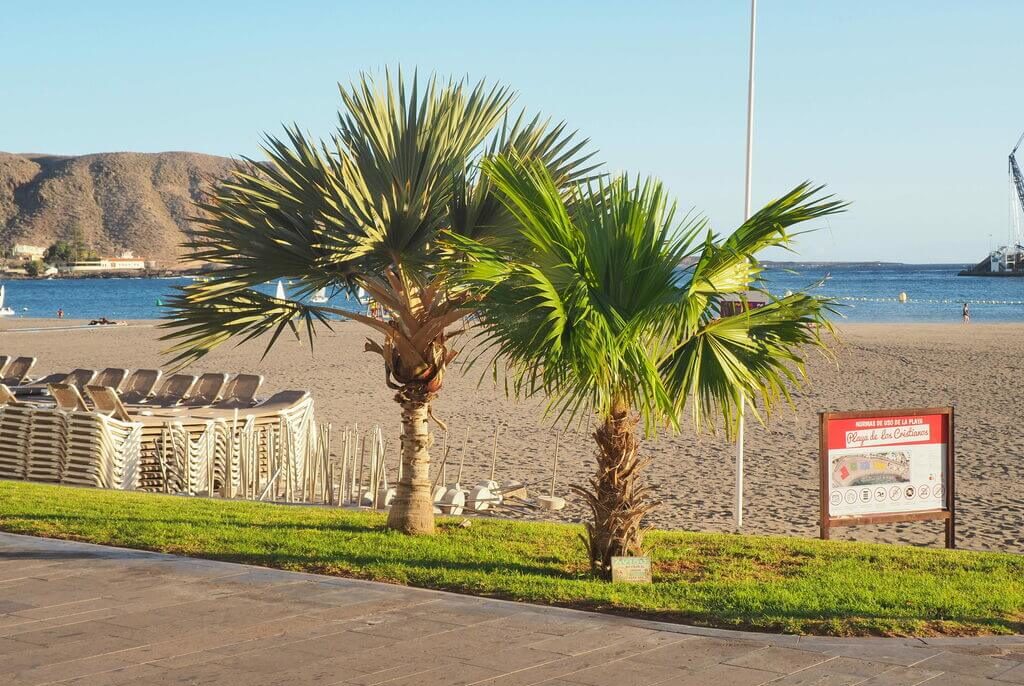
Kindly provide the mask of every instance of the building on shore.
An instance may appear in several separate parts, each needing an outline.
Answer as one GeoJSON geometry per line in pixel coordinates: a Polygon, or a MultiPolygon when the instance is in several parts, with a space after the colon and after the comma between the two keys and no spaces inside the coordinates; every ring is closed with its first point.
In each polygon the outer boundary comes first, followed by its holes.
{"type": "Polygon", "coordinates": [[[21,258],[30,260],[37,259],[42,259],[46,251],[45,247],[26,244],[14,244],[11,253],[14,258],[21,258]]]}
{"type": "Polygon", "coordinates": [[[134,256],[131,252],[126,252],[118,257],[106,257],[95,260],[81,261],[69,265],[68,270],[73,273],[90,272],[111,272],[144,270],[148,267],[145,260],[134,256]]]}

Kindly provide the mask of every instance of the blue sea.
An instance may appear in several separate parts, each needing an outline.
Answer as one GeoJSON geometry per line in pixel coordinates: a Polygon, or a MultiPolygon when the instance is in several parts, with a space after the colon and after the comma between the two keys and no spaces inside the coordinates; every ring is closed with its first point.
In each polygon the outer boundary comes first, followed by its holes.
{"type": "MultiPolygon", "coordinates": [[[[957,272],[968,265],[833,265],[797,265],[767,268],[764,274],[769,291],[780,295],[813,287],[813,292],[837,298],[843,318],[857,322],[929,322],[960,321],[962,302],[970,302],[972,320],[985,322],[1024,321],[1024,278],[957,277],[957,272]],[[907,294],[908,302],[900,304],[897,299],[901,291],[907,294]]],[[[69,319],[152,319],[161,316],[161,304],[173,294],[174,289],[192,282],[190,277],[150,279],[138,278],[12,281],[6,282],[6,304],[16,310],[18,317],[55,318],[59,307],[69,319]]],[[[352,307],[343,294],[331,298],[332,305],[352,307]]],[[[274,285],[268,285],[261,289],[273,294],[274,285]]]]}

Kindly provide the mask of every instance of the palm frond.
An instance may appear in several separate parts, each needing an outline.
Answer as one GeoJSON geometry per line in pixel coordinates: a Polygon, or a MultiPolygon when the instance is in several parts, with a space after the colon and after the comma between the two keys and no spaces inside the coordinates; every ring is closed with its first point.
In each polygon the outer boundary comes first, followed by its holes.
{"type": "Polygon", "coordinates": [[[501,154],[483,161],[484,170],[518,227],[525,250],[509,251],[462,236],[448,237],[466,257],[454,267],[453,281],[477,295],[482,324],[474,359],[490,354],[511,379],[510,389],[518,395],[546,394],[550,398],[549,411],[569,421],[583,409],[597,408],[604,413],[621,401],[641,410],[650,428],[657,422],[672,421],[673,403],[659,377],[657,363],[651,352],[658,349],[660,330],[681,295],[677,265],[688,250],[694,231],[680,226],[659,182],[601,178],[567,195],[541,161],[501,154]]]}
{"type": "Polygon", "coordinates": [[[283,332],[289,330],[298,338],[303,327],[312,346],[316,324],[323,324],[329,328],[328,313],[337,314],[340,310],[313,306],[289,300],[280,300],[254,290],[223,291],[212,296],[202,290],[203,283],[180,288],[165,304],[169,321],[162,322],[159,328],[171,330],[159,340],[174,342],[166,352],[174,357],[169,362],[177,366],[183,366],[199,360],[218,346],[234,338],[239,344],[268,334],[265,356],[283,332]]]}
{"type": "MultiPolygon", "coordinates": [[[[586,151],[590,139],[577,140],[577,131],[569,131],[565,122],[553,124],[537,115],[527,122],[525,112],[521,112],[510,125],[507,116],[483,152],[483,158],[514,155],[523,160],[538,160],[544,164],[558,187],[569,188],[590,178],[600,165],[591,162],[597,151],[586,151]]],[[[471,164],[456,178],[451,211],[451,231],[474,239],[507,241],[516,238],[516,225],[514,219],[498,196],[488,174],[480,172],[480,164],[471,164]]]]}
{"type": "MultiPolygon", "coordinates": [[[[437,234],[449,224],[454,180],[463,173],[507,111],[513,95],[507,88],[431,78],[422,87],[416,74],[409,79],[386,72],[382,84],[366,74],[351,88],[340,88],[343,102],[337,133],[327,142],[316,142],[292,125],[282,137],[266,136],[263,161],[241,159],[230,178],[219,185],[201,205],[194,238],[187,244],[194,259],[219,266],[214,278],[191,287],[168,308],[166,328],[178,329],[176,359],[193,359],[229,339],[276,330],[272,344],[294,317],[304,318],[309,328],[323,320],[315,313],[326,311],[296,302],[270,302],[252,288],[282,278],[299,281],[294,294],[299,301],[323,286],[353,294],[359,286],[376,293],[378,301],[409,322],[420,314],[396,311],[418,300],[420,310],[426,309],[419,286],[431,282],[438,257],[437,234]],[[388,280],[397,275],[402,286],[388,280]]],[[[434,330],[410,322],[409,330],[434,330]]],[[[443,296],[435,287],[431,298],[443,296]]]]}
{"type": "MultiPolygon", "coordinates": [[[[800,383],[804,375],[804,348],[828,349],[822,333],[832,331],[828,317],[836,312],[830,299],[802,293],[795,293],[767,304],[763,307],[710,321],[680,343],[660,364],[659,370],[681,414],[689,403],[691,420],[698,430],[709,425],[719,416],[723,419],[727,436],[733,436],[738,420],[740,404],[746,400],[758,399],[764,412],[769,412],[777,401],[790,398],[789,386],[800,383]]],[[[752,411],[761,419],[756,406],[752,405],[752,411]]]]}
{"type": "Polygon", "coordinates": [[[716,305],[715,298],[728,294],[741,294],[754,288],[761,271],[756,255],[767,248],[774,247],[790,249],[794,236],[787,229],[797,224],[839,213],[848,205],[830,195],[821,196],[823,187],[804,182],[783,196],[770,202],[754,214],[720,244],[709,232],[699,259],[690,269],[686,298],[682,301],[679,321],[686,331],[694,332],[714,310],[708,305],[716,305]]]}

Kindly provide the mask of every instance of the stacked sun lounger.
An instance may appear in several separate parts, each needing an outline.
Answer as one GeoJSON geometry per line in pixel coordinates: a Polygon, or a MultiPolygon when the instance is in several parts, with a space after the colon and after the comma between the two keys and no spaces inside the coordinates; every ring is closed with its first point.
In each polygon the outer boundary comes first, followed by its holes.
{"type": "MultiPolygon", "coordinates": [[[[248,374],[205,373],[199,377],[177,373],[162,379],[160,370],[84,369],[27,379],[35,358],[0,356],[0,369],[15,386],[0,396],[0,477],[108,488],[231,497],[297,500],[313,497],[309,471],[328,473],[326,444],[314,419],[313,401],[307,391],[282,391],[259,403],[255,398],[264,378],[248,374]]],[[[326,502],[326,477],[322,477],[320,497],[326,502]]]]}
{"type": "Polygon", "coordinates": [[[31,418],[33,407],[8,405],[0,408],[0,478],[19,479],[24,479],[26,475],[29,435],[31,427],[31,418]]]}
{"type": "Polygon", "coordinates": [[[134,422],[124,422],[90,412],[69,412],[66,469],[63,482],[77,485],[130,490],[137,490],[138,482],[141,430],[141,425],[134,422]]]}
{"type": "Polygon", "coordinates": [[[36,408],[31,410],[26,455],[26,478],[32,481],[62,483],[65,475],[68,442],[68,417],[66,412],[50,408],[36,408]]]}

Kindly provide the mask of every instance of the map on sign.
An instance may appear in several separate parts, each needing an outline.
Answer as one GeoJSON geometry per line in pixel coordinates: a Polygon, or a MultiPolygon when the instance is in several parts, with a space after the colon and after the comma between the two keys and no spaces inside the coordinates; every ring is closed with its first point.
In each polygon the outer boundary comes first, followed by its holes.
{"type": "Polygon", "coordinates": [[[948,441],[948,425],[943,414],[921,416],[829,419],[827,471],[828,483],[828,513],[833,517],[912,512],[943,509],[946,504],[945,496],[948,441]]]}

